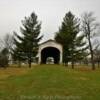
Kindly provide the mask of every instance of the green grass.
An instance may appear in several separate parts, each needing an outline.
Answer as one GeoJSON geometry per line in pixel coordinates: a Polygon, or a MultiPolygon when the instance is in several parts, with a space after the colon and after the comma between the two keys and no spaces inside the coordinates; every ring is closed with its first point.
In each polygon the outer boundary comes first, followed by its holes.
{"type": "Polygon", "coordinates": [[[26,68],[14,68],[0,69],[0,100],[100,100],[100,71],[99,69],[94,71],[88,68],[77,68],[73,70],[69,68],[64,67],[59,65],[37,65],[39,66],[34,66],[30,69],[25,67],[26,68]]]}

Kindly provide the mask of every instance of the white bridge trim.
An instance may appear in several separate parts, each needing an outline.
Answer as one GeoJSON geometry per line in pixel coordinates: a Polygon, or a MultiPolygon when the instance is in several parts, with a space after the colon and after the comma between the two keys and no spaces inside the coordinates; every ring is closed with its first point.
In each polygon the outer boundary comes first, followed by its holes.
{"type": "Polygon", "coordinates": [[[49,47],[53,47],[59,50],[60,54],[60,57],[59,64],[62,64],[63,56],[63,50],[62,45],[58,43],[53,40],[49,40],[45,42],[40,44],[39,46],[38,55],[38,63],[41,64],[41,54],[42,50],[49,47]]]}

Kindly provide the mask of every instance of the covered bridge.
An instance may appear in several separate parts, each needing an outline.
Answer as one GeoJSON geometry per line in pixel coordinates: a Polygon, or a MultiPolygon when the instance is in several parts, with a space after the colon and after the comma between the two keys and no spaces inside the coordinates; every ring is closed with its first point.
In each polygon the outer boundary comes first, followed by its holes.
{"type": "Polygon", "coordinates": [[[62,45],[53,40],[49,40],[45,42],[44,42],[39,45],[38,58],[38,63],[41,64],[46,64],[48,58],[52,57],[54,60],[54,64],[61,64],[62,62],[62,56],[63,54],[62,45]]]}

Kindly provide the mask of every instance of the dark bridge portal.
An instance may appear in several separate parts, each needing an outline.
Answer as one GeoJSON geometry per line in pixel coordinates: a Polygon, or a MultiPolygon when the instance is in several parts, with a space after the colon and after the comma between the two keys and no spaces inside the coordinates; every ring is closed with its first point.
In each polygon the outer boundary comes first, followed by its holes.
{"type": "Polygon", "coordinates": [[[42,64],[46,64],[46,61],[48,57],[53,57],[54,59],[54,64],[59,64],[60,56],[60,52],[57,48],[51,47],[48,47],[44,48],[41,52],[41,62],[42,64]]]}

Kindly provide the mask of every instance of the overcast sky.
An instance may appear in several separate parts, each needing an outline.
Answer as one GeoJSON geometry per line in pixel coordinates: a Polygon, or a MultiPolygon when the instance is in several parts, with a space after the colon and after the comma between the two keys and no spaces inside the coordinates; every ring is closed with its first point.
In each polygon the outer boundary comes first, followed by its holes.
{"type": "Polygon", "coordinates": [[[42,20],[42,27],[41,34],[45,34],[44,40],[46,40],[52,38],[54,33],[56,32],[61,24],[62,20],[65,15],[69,10],[78,17],[84,12],[89,11],[93,11],[98,20],[100,21],[100,0],[0,0],[0,33],[0,37],[4,36],[7,33],[13,33],[11,32],[15,31],[19,32],[19,28],[21,25],[21,20],[23,20],[25,16],[29,16],[33,11],[38,15],[38,18],[41,22],[42,20]]]}

